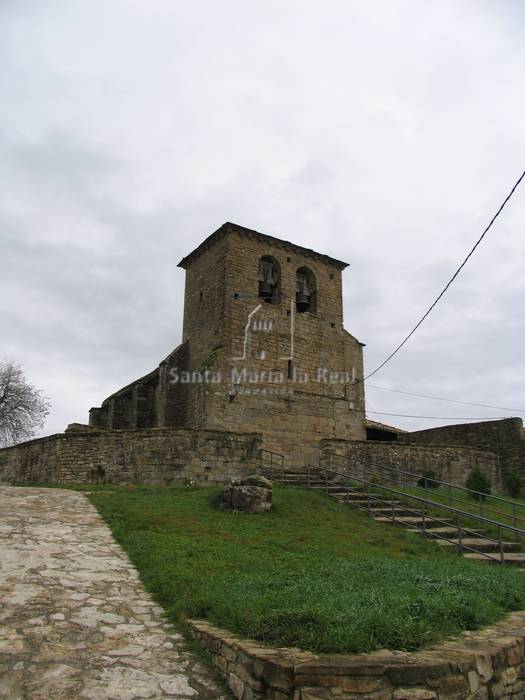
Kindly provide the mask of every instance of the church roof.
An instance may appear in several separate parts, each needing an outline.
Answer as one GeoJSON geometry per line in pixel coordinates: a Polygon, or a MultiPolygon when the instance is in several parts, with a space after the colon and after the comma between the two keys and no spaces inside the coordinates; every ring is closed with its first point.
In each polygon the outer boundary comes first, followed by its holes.
{"type": "Polygon", "coordinates": [[[365,427],[378,430],[381,430],[385,432],[396,433],[406,433],[407,431],[400,428],[396,427],[380,422],[368,419],[365,419],[365,427]]]}
{"type": "Polygon", "coordinates": [[[253,236],[272,244],[276,244],[280,247],[290,250],[305,256],[316,258],[341,270],[345,269],[349,264],[308,248],[300,246],[288,241],[283,240],[231,222],[225,222],[222,226],[205,239],[201,244],[179,262],[178,266],[184,269],[196,258],[213,244],[229,230],[235,231],[248,236],[253,236]]]}

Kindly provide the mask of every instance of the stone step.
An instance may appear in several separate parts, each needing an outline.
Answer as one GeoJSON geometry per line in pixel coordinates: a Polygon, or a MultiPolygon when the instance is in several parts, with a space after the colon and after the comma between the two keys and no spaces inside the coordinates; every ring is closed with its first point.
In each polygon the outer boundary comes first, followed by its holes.
{"type": "MultiPolygon", "coordinates": [[[[343,496],[351,501],[367,501],[367,495],[359,491],[355,491],[344,489],[339,488],[338,490],[330,490],[328,495],[335,496],[343,496]]],[[[384,495],[377,493],[371,492],[369,495],[370,498],[376,500],[385,500],[384,495]]]]}
{"type": "MultiPolygon", "coordinates": [[[[417,504],[412,508],[405,503],[398,501],[384,503],[385,495],[376,493],[367,494],[361,490],[347,488],[344,483],[331,481],[327,483],[323,476],[284,473],[280,478],[275,479],[276,483],[301,487],[308,487],[326,494],[334,500],[356,506],[363,510],[369,510],[371,516],[377,522],[391,524],[415,531],[419,530],[420,534],[435,539],[438,544],[445,548],[461,551],[460,541],[457,536],[457,529],[452,518],[438,518],[427,515],[423,518],[423,511],[417,509],[417,504]],[[395,520],[392,516],[392,504],[394,508],[395,520]],[[369,498],[375,501],[369,506],[369,498]],[[424,524],[425,532],[421,531],[424,524]]],[[[462,556],[467,559],[501,565],[500,547],[499,542],[495,542],[478,530],[469,530],[468,533],[462,530],[461,544],[475,551],[463,551],[462,556]]],[[[521,552],[522,544],[515,542],[503,542],[503,564],[521,568],[525,573],[525,552],[521,552]]]]}
{"type": "MultiPolygon", "coordinates": [[[[368,504],[368,500],[361,497],[359,498],[350,498],[343,494],[333,494],[330,496],[336,500],[346,503],[352,506],[363,508],[364,507],[366,508],[368,504]]],[[[371,503],[378,503],[377,499],[371,498],[371,503]]]]}
{"type": "Polygon", "coordinates": [[[283,485],[303,487],[310,487],[314,488],[319,489],[325,488],[325,484],[323,481],[312,479],[310,482],[306,479],[284,479],[276,478],[272,480],[278,484],[283,485]]]}
{"type": "MultiPolygon", "coordinates": [[[[481,552],[499,552],[499,543],[483,537],[466,537],[461,539],[461,544],[467,547],[478,550],[481,552]]],[[[504,552],[513,551],[521,551],[521,544],[516,542],[503,542],[502,544],[504,552]]],[[[458,539],[454,539],[450,540],[437,540],[437,543],[442,546],[452,548],[457,548],[460,544],[458,539]]]]}
{"type": "Polygon", "coordinates": [[[374,521],[393,524],[403,527],[406,522],[406,526],[413,525],[420,527],[422,526],[424,522],[431,527],[434,522],[438,525],[442,525],[444,523],[451,523],[453,520],[444,518],[436,520],[430,517],[426,517],[424,521],[421,516],[405,516],[394,521],[392,518],[383,516],[374,516],[374,521]]]}
{"type": "Polygon", "coordinates": [[[323,490],[328,490],[329,492],[336,491],[345,491],[349,490],[353,493],[355,492],[351,489],[347,489],[344,485],[336,483],[329,483],[327,486],[325,482],[321,481],[313,485],[312,488],[323,490]]]}
{"type": "Polygon", "coordinates": [[[416,508],[411,508],[400,506],[394,506],[393,510],[390,505],[381,505],[379,506],[371,506],[369,510],[374,515],[380,515],[391,516],[394,509],[396,520],[397,518],[412,517],[417,517],[422,519],[422,512],[416,508]]]}
{"type": "MultiPolygon", "coordinates": [[[[452,539],[457,536],[457,528],[453,526],[443,526],[439,527],[433,527],[425,529],[426,535],[431,538],[448,537],[452,539]]],[[[469,530],[469,533],[464,536],[469,536],[473,534],[476,535],[482,532],[478,530],[469,530]]]]}
{"type": "MultiPolygon", "coordinates": [[[[525,568],[525,553],[521,552],[508,552],[504,554],[503,563],[521,568],[525,568]]],[[[496,554],[484,555],[480,553],[473,553],[466,553],[462,556],[466,559],[477,561],[482,561],[494,564],[500,564],[500,558],[496,554]]]]}
{"type": "MultiPolygon", "coordinates": [[[[346,501],[353,505],[358,505],[367,504],[369,500],[368,498],[364,498],[362,494],[350,493],[343,491],[338,492],[330,492],[330,497],[343,501],[346,501]]],[[[378,494],[370,494],[370,500],[372,504],[379,505],[384,505],[385,499],[378,494]]],[[[393,501],[394,505],[404,506],[407,505],[400,501],[393,501]]],[[[391,501],[388,501],[388,505],[390,505],[391,501]]]]}

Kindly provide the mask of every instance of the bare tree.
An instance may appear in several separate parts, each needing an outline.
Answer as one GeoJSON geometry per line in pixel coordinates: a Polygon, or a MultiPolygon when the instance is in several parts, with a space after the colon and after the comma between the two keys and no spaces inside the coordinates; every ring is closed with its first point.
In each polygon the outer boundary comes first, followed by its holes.
{"type": "Polygon", "coordinates": [[[50,402],[33,385],[29,384],[24,375],[20,366],[9,360],[0,361],[0,446],[8,446],[31,438],[35,433],[37,429],[42,428],[49,412],[50,402]]]}

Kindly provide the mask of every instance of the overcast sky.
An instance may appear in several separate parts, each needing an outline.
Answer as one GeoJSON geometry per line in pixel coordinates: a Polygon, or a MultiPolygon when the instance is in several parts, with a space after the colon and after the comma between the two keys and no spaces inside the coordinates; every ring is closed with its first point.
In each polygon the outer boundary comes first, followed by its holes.
{"type": "MultiPolygon", "coordinates": [[[[54,406],[43,434],[61,431],[70,421],[87,422],[88,410],[119,387],[150,370],[181,341],[184,273],[176,263],[227,219],[351,262],[344,276],[345,327],[364,343],[367,371],[377,366],[421,316],[473,244],[525,167],[525,4],[519,0],[484,1],[224,0],[214,2],[169,0],[0,0],[0,238],[1,244],[0,355],[20,361],[28,378],[49,396],[54,406]]],[[[525,192],[524,184],[448,294],[407,346],[371,381],[371,385],[525,410],[523,337],[525,192]]],[[[520,414],[423,400],[369,387],[367,401],[370,417],[410,429],[459,422],[456,417],[487,417],[520,414]],[[442,420],[391,417],[388,413],[447,417],[442,420]]]]}

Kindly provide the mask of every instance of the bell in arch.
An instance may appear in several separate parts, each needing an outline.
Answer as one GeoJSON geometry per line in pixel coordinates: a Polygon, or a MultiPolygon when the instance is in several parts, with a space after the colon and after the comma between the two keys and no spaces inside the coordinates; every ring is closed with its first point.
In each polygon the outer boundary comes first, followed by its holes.
{"type": "Polygon", "coordinates": [[[312,311],[313,294],[315,293],[315,279],[310,271],[305,268],[302,268],[297,271],[296,280],[296,308],[298,313],[303,313],[307,311],[312,311]]]}
{"type": "Polygon", "coordinates": [[[299,312],[303,312],[307,310],[310,306],[310,296],[307,292],[304,287],[298,291],[296,295],[296,299],[297,309],[299,312]]]}
{"type": "Polygon", "coordinates": [[[274,303],[276,296],[278,284],[278,272],[272,259],[264,257],[260,260],[259,275],[259,295],[266,303],[274,303]]]}
{"type": "Polygon", "coordinates": [[[273,293],[273,285],[267,278],[262,281],[260,291],[260,296],[265,300],[271,300],[273,293]]]}

